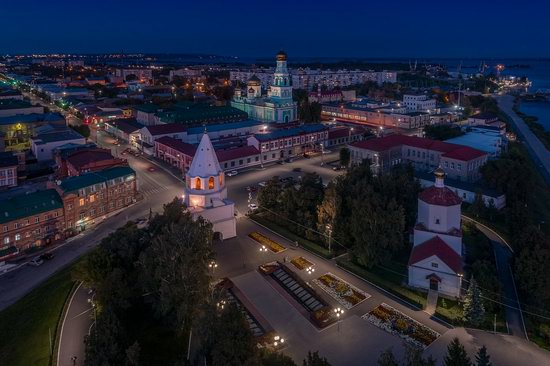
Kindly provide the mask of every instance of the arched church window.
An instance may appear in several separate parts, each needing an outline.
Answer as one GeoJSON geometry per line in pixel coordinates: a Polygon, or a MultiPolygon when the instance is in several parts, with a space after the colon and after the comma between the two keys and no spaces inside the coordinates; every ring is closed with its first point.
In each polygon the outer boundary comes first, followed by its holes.
{"type": "Polygon", "coordinates": [[[195,188],[196,190],[200,190],[201,188],[201,182],[200,178],[197,177],[195,180],[195,188]]]}
{"type": "Polygon", "coordinates": [[[214,177],[210,177],[208,181],[208,189],[214,189],[214,177]]]}

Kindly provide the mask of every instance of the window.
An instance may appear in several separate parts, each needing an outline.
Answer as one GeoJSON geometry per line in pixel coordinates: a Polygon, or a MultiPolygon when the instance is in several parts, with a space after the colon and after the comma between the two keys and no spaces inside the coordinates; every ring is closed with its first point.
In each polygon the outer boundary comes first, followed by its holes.
{"type": "Polygon", "coordinates": [[[455,163],[453,162],[451,162],[451,169],[454,169],[455,167],[455,163]]]}
{"type": "Polygon", "coordinates": [[[214,177],[210,177],[208,181],[208,189],[214,189],[214,177]]]}
{"type": "Polygon", "coordinates": [[[235,161],[231,161],[231,167],[234,167],[235,165],[235,161]]]}
{"type": "Polygon", "coordinates": [[[18,229],[20,225],[17,221],[15,224],[14,222],[14,229],[18,229]]]}
{"type": "Polygon", "coordinates": [[[80,220],[83,220],[85,217],[85,212],[80,212],[79,217],[80,220]]]}
{"type": "Polygon", "coordinates": [[[29,225],[29,219],[26,219],[25,221],[25,225],[29,225]]]}
{"type": "Polygon", "coordinates": [[[90,210],[90,216],[93,216],[91,217],[95,216],[95,209],[91,209],[93,210],[90,210]]]}
{"type": "Polygon", "coordinates": [[[457,170],[461,171],[462,166],[461,163],[457,163],[457,170]]]}
{"type": "Polygon", "coordinates": [[[72,204],[68,204],[67,207],[68,210],[72,210],[73,206],[72,204]]]}
{"type": "Polygon", "coordinates": [[[4,237],[3,242],[5,244],[9,244],[10,242],[10,238],[8,237],[4,237]]]}
{"type": "Polygon", "coordinates": [[[80,198],[79,201],[79,206],[83,206],[85,204],[85,200],[84,198],[80,198]]]}
{"type": "Polygon", "coordinates": [[[199,177],[198,176],[195,180],[195,188],[196,190],[200,190],[201,188],[201,181],[199,177]]]}
{"type": "Polygon", "coordinates": [[[257,162],[259,161],[259,157],[257,155],[255,158],[256,163],[257,162]]]}
{"type": "Polygon", "coordinates": [[[435,224],[439,225],[440,223],[440,219],[435,219],[435,224]]]}
{"type": "Polygon", "coordinates": [[[35,219],[35,223],[39,223],[40,220],[38,215],[37,217],[36,215],[35,219]]]}
{"type": "Polygon", "coordinates": [[[90,202],[94,202],[95,201],[95,197],[93,194],[89,196],[89,200],[90,202]]]}
{"type": "Polygon", "coordinates": [[[448,168],[449,166],[449,165],[448,161],[445,161],[445,168],[448,168]]]}
{"type": "Polygon", "coordinates": [[[8,227],[9,226],[5,225],[3,227],[3,232],[7,232],[8,231],[8,227]]]}
{"type": "Polygon", "coordinates": [[[243,161],[241,158],[239,161],[239,165],[243,165],[243,161]]]}
{"type": "Polygon", "coordinates": [[[276,155],[277,154],[272,154],[272,158],[274,159],[276,155]]]}
{"type": "Polygon", "coordinates": [[[438,263],[436,263],[432,262],[431,265],[433,268],[438,268],[438,263]]]}

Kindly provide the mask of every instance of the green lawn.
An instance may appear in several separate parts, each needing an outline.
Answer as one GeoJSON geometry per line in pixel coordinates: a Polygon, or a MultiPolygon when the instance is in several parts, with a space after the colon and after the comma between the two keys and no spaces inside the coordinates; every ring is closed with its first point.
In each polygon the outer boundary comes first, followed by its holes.
{"type": "Polygon", "coordinates": [[[63,308],[73,286],[73,281],[70,274],[71,266],[59,272],[11,306],[0,313],[0,333],[2,341],[0,345],[0,365],[20,366],[37,365],[50,365],[50,332],[53,341],[56,336],[56,331],[63,308]]]}
{"type": "Polygon", "coordinates": [[[347,257],[337,259],[337,264],[341,267],[351,272],[364,279],[377,285],[398,297],[420,308],[424,307],[426,303],[426,293],[403,286],[402,284],[406,279],[406,267],[399,263],[393,262],[384,267],[380,267],[376,266],[371,269],[368,269],[349,260],[347,257]]]}
{"type": "Polygon", "coordinates": [[[332,258],[331,253],[325,247],[303,238],[293,233],[287,229],[272,222],[263,218],[260,214],[255,214],[250,216],[252,220],[274,231],[284,237],[293,242],[298,242],[300,246],[307,250],[319,255],[328,259],[332,258]]]}
{"type": "MultiPolygon", "coordinates": [[[[458,326],[463,326],[465,325],[462,319],[463,313],[462,305],[455,300],[445,299],[439,296],[435,315],[451,324],[458,326]]],[[[505,317],[504,309],[500,308],[496,320],[497,332],[507,333],[507,329],[505,317]]],[[[485,330],[492,331],[494,330],[494,314],[486,311],[484,321],[478,328],[485,330]]]]}

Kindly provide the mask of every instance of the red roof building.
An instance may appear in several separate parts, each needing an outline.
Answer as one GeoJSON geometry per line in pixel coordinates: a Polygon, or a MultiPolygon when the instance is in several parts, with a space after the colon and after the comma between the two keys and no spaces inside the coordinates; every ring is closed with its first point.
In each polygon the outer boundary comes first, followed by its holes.
{"type": "Polygon", "coordinates": [[[413,247],[409,260],[408,265],[412,266],[430,257],[435,256],[445,263],[448,267],[456,273],[461,273],[463,264],[462,257],[450,247],[438,236],[434,236],[434,237],[417,246],[413,247]]]}
{"type": "Polygon", "coordinates": [[[414,168],[420,171],[431,171],[440,166],[445,172],[449,178],[466,182],[475,182],[481,177],[479,168],[485,164],[488,158],[487,153],[467,146],[460,145],[413,136],[399,135],[391,135],[385,137],[354,142],[349,145],[353,164],[360,164],[364,159],[369,159],[377,171],[388,171],[393,166],[404,162],[412,164],[414,168]]]}
{"type": "Polygon", "coordinates": [[[90,148],[92,149],[78,150],[73,152],[66,156],[61,156],[60,159],[61,164],[58,168],[57,173],[57,178],[64,178],[68,176],[78,176],[85,173],[98,171],[114,167],[123,166],[128,166],[128,163],[126,159],[113,157],[110,150],[98,148],[90,148]]]}

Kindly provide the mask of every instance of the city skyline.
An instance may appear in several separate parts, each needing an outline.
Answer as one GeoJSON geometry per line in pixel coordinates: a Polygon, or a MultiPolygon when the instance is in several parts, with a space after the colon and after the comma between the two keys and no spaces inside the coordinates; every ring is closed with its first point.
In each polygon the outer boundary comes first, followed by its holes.
{"type": "Polygon", "coordinates": [[[75,4],[61,0],[52,5],[34,1],[4,4],[5,13],[26,14],[26,17],[6,17],[3,21],[9,35],[0,46],[1,54],[54,53],[116,53],[121,52],[210,54],[243,57],[266,57],[273,54],[273,49],[284,49],[295,57],[360,57],[381,58],[416,57],[475,58],[479,57],[506,58],[550,57],[539,45],[550,43],[550,31],[545,25],[544,16],[550,9],[550,5],[539,0],[531,0],[520,7],[508,1],[500,2],[498,8],[492,4],[481,4],[468,0],[457,6],[428,1],[418,6],[411,7],[399,0],[390,10],[385,4],[366,4],[353,0],[339,10],[337,17],[333,15],[333,4],[321,2],[292,4],[285,0],[273,4],[258,4],[245,0],[238,5],[221,1],[212,1],[188,4],[171,1],[160,1],[154,9],[145,1],[108,3],[102,0],[83,11],[75,4]]]}

